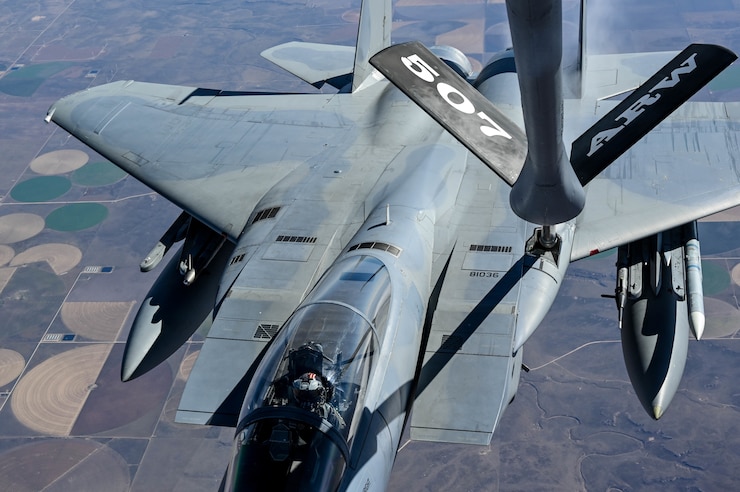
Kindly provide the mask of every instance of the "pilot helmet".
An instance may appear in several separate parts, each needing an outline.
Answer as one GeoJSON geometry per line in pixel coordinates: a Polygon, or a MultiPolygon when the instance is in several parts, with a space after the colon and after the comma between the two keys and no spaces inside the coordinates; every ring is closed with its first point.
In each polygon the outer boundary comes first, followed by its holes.
{"type": "Polygon", "coordinates": [[[325,389],[320,377],[316,374],[312,372],[308,372],[293,381],[293,392],[296,400],[302,404],[323,404],[325,400],[325,389]]]}

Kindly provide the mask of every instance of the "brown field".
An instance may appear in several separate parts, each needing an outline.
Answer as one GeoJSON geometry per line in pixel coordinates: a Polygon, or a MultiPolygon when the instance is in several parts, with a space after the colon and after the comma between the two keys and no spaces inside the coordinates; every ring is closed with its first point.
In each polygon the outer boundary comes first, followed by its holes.
{"type": "Polygon", "coordinates": [[[67,272],[79,264],[82,257],[82,252],[76,247],[72,245],[60,243],[48,243],[35,246],[15,256],[11,261],[10,266],[18,266],[37,262],[46,261],[53,270],[55,274],[59,275],[67,272]]]}
{"type": "Polygon", "coordinates": [[[0,348],[0,387],[4,386],[17,378],[22,372],[25,365],[25,361],[22,355],[16,351],[3,348],[0,348]]]}
{"type": "Polygon", "coordinates": [[[63,304],[61,311],[61,317],[65,325],[77,334],[95,341],[115,341],[132,308],[135,304],[134,300],[126,302],[67,302],[63,304]]]}
{"type": "Polygon", "coordinates": [[[64,174],[75,170],[85,165],[89,159],[88,155],[83,151],[72,149],[66,149],[49,152],[41,155],[33,160],[30,164],[30,169],[39,174],[46,175],[64,174]]]}
{"type": "Polygon", "coordinates": [[[45,220],[41,217],[35,214],[29,213],[16,213],[0,217],[0,244],[10,244],[22,241],[30,238],[36,235],[44,229],[45,225],[45,220]]]}
{"type": "Polygon", "coordinates": [[[42,434],[56,436],[67,436],[89,394],[94,388],[99,373],[112,347],[108,344],[91,344],[64,352],[43,362],[22,377],[12,394],[11,407],[16,418],[25,426],[42,434]]]}

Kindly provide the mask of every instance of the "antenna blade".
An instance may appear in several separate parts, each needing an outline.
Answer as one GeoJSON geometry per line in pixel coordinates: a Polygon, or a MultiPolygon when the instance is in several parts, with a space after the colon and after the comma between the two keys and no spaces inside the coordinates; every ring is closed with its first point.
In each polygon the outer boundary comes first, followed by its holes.
{"type": "Polygon", "coordinates": [[[722,47],[714,45],[692,44],[678,55],[593,126],[572,143],[570,160],[580,182],[584,185],[594,178],[650,131],[734,61],[737,57],[734,53],[722,47]]]}

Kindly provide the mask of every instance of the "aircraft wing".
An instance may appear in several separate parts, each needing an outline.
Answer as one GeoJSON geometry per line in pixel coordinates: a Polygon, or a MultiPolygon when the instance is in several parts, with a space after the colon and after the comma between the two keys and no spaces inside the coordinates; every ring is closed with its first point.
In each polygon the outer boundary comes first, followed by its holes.
{"type": "Polygon", "coordinates": [[[347,116],[352,108],[340,110],[331,95],[312,94],[290,95],[247,95],[187,87],[124,81],[101,86],[63,98],[50,108],[46,121],[53,121],[112,162],[218,232],[227,234],[232,241],[241,233],[252,210],[264,193],[293,171],[318,159],[338,159],[337,154],[345,148],[354,123],[347,116]]]}
{"type": "MultiPolygon", "coordinates": [[[[587,186],[586,206],[576,220],[577,225],[571,260],[575,260],[706,216],[740,204],[740,173],[738,169],[738,157],[740,153],[740,103],[716,103],[688,102],[609,167],[587,186]]],[[[617,103],[602,101],[596,105],[597,119],[617,103]]]]}
{"type": "MultiPolygon", "coordinates": [[[[696,102],[696,98],[684,104],[613,163],[586,186],[586,206],[576,220],[577,225],[571,257],[572,261],[706,216],[740,204],[740,174],[737,169],[737,160],[740,153],[740,103],[696,102]]],[[[572,141],[620,103],[619,99],[648,80],[658,68],[676,56],[677,52],[657,52],[651,53],[596,55],[588,56],[583,81],[583,99],[565,101],[567,141],[572,141]]],[[[710,90],[715,86],[725,88],[731,76],[721,72],[709,85],[710,90]]]]}

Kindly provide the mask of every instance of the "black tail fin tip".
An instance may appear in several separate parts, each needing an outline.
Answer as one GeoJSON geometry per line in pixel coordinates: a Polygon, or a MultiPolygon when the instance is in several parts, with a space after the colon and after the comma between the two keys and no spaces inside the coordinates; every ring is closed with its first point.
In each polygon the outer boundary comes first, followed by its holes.
{"type": "Polygon", "coordinates": [[[410,42],[391,46],[372,57],[370,61],[384,76],[433,118],[486,165],[511,186],[516,182],[526,155],[526,138],[520,128],[499,111],[495,106],[444,62],[419,42],[410,42]]]}
{"type": "Polygon", "coordinates": [[[650,131],[733,62],[738,58],[731,50],[715,45],[693,44],[684,50],[581,136],[573,142],[571,152],[571,163],[580,182],[584,185],[588,183],[650,131]]]}

